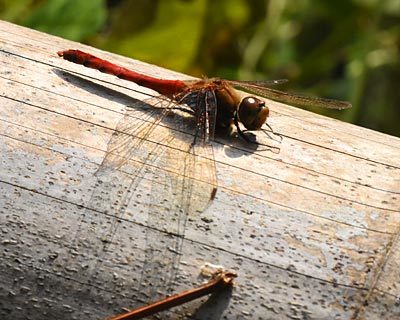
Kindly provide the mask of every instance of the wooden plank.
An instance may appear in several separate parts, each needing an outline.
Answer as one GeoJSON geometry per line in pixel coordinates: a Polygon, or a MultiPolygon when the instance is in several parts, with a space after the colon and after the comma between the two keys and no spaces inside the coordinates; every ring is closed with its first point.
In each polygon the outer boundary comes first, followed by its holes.
{"type": "MultiPolygon", "coordinates": [[[[162,162],[146,161],[153,149],[181,160],[186,156],[186,141],[191,139],[190,132],[178,133],[172,122],[166,120],[154,129],[140,149],[143,154],[137,154],[120,170],[112,170],[108,181],[100,181],[95,173],[105,155],[108,141],[129,106],[136,105],[151,91],[128,82],[59,59],[55,52],[70,48],[82,49],[151,75],[167,78],[186,78],[186,76],[1,21],[0,36],[0,181],[1,263],[0,314],[2,318],[104,318],[150,301],[159,296],[189,288],[199,282],[199,270],[204,263],[220,264],[239,273],[233,292],[190,303],[164,314],[163,318],[179,316],[194,319],[269,319],[374,318],[393,319],[400,315],[399,292],[399,248],[400,139],[317,115],[285,105],[268,101],[271,111],[270,124],[283,138],[278,152],[250,146],[239,139],[219,137],[213,143],[218,182],[217,196],[206,209],[188,218],[183,236],[176,236],[180,216],[169,208],[151,205],[158,192],[183,178],[179,164],[166,168],[162,162]],[[105,200],[97,205],[94,194],[105,200]],[[104,199],[122,201],[122,207],[115,203],[104,199]],[[135,172],[140,179],[133,179],[130,171],[135,172]]],[[[139,108],[129,120],[136,125],[152,120],[139,108]]],[[[257,133],[257,140],[271,143],[266,136],[257,133]]]]}

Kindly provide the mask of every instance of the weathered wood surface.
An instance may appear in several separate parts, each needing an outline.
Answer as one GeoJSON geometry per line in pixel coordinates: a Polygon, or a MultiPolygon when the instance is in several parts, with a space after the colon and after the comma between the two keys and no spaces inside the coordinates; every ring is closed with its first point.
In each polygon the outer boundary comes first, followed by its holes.
{"type": "MultiPolygon", "coordinates": [[[[149,202],[154,196],[154,171],[147,179],[147,169],[142,172],[144,176],[126,198],[129,202],[120,211],[111,205],[106,214],[102,208],[88,207],[92,195],[98,189],[111,199],[114,192],[125,192],[130,180],[115,169],[116,190],[100,187],[94,174],[105,155],[107,144],[126,108],[144,97],[138,92],[150,92],[139,86],[57,58],[56,51],[72,48],[81,49],[149,74],[167,78],[183,77],[176,73],[7,23],[1,22],[0,27],[0,188],[1,258],[0,265],[0,319],[101,319],[147,302],[158,296],[187,289],[199,282],[199,269],[205,262],[219,264],[237,271],[239,276],[232,292],[191,303],[163,314],[161,318],[218,319],[394,319],[400,317],[400,139],[273,102],[268,102],[271,108],[270,124],[283,138],[279,153],[253,149],[238,139],[227,140],[219,137],[213,143],[218,181],[217,196],[207,209],[187,219],[184,237],[176,240],[174,219],[160,209],[160,223],[153,225],[149,219],[149,202]],[[112,226],[116,231],[109,243],[102,242],[112,226]],[[150,254],[155,240],[160,241],[153,258],[150,254]],[[178,268],[162,264],[162,256],[178,268]],[[155,282],[149,286],[146,276],[150,274],[155,282]],[[174,249],[179,242],[179,253],[174,249]],[[115,215],[123,213],[116,221],[115,215]]],[[[158,125],[148,143],[172,130],[158,125]]],[[[159,145],[167,150],[172,146],[159,145]]],[[[263,134],[257,139],[268,139],[263,134]]]]}

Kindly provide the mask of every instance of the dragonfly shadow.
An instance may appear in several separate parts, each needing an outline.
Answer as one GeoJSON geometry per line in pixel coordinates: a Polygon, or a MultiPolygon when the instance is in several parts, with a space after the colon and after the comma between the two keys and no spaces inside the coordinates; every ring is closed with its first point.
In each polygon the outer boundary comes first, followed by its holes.
{"type": "Polygon", "coordinates": [[[219,133],[216,137],[216,141],[222,145],[227,146],[224,150],[225,155],[231,158],[237,158],[255,153],[259,153],[261,152],[265,153],[280,154],[280,146],[283,140],[283,139],[280,135],[268,132],[265,132],[267,139],[260,139],[260,131],[256,134],[247,130],[244,134],[246,139],[246,140],[242,137],[238,136],[234,137],[229,136],[223,133],[219,133]]]}
{"type": "MultiPolygon", "coordinates": [[[[143,117],[143,121],[152,122],[152,118],[157,118],[164,113],[168,114],[160,119],[163,126],[174,131],[174,139],[179,139],[183,137],[182,133],[185,134],[192,135],[191,128],[196,128],[196,122],[193,115],[193,111],[188,107],[181,106],[172,103],[172,107],[168,105],[167,109],[170,111],[166,112],[162,104],[171,104],[171,100],[162,96],[147,94],[141,91],[136,91],[130,88],[129,89],[138,94],[148,96],[148,98],[142,99],[137,99],[129,95],[95,82],[95,81],[67,71],[55,69],[52,71],[66,81],[90,93],[120,104],[125,105],[128,114],[127,117],[130,117],[129,113],[136,109],[145,114],[143,117]],[[158,99],[162,103],[156,102],[158,99]]],[[[126,87],[116,84],[112,85],[127,89],[126,87]]],[[[193,137],[188,139],[194,139],[194,135],[193,137]]]]}
{"type": "Polygon", "coordinates": [[[86,78],[73,73],[57,69],[53,69],[53,72],[64,80],[88,92],[109,100],[119,103],[123,105],[131,105],[137,103],[139,99],[136,99],[128,95],[121,92],[95,82],[86,78]]]}

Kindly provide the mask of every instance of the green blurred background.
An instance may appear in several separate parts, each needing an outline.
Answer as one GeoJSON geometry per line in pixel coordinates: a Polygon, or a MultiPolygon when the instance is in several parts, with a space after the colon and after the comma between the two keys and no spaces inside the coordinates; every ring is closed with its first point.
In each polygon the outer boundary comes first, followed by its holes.
{"type": "Polygon", "coordinates": [[[0,0],[0,19],[5,20],[94,46],[106,50],[193,75],[246,80],[287,78],[291,81],[281,89],[299,93],[348,100],[353,104],[353,108],[345,111],[313,110],[330,116],[393,135],[400,136],[400,0],[298,0],[294,1],[280,0],[67,0],[0,0]]]}

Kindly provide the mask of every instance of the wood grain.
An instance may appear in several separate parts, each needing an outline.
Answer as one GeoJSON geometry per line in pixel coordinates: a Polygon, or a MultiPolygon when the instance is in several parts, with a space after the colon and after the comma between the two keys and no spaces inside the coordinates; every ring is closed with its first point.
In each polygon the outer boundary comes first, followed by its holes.
{"type": "MultiPolygon", "coordinates": [[[[150,75],[166,78],[188,78],[180,74],[4,22],[0,22],[0,221],[1,225],[0,288],[0,317],[6,319],[81,319],[101,319],[141,305],[163,295],[188,289],[199,283],[200,266],[208,262],[235,270],[238,274],[233,291],[190,303],[163,314],[161,318],[218,319],[393,319],[400,317],[400,139],[274,102],[268,101],[271,111],[269,123],[282,137],[278,153],[266,148],[255,148],[238,139],[218,136],[213,145],[218,184],[217,196],[206,209],[188,217],[182,235],[176,229],[177,213],[151,203],[160,190],[174,185],[167,180],[177,181],[183,177],[179,166],[166,168],[162,162],[147,161],[154,150],[183,160],[191,131],[180,133],[167,121],[159,123],[124,168],[112,170],[112,176],[102,186],[95,174],[105,156],[108,142],[130,106],[137,106],[151,91],[128,82],[65,61],[57,57],[56,51],[73,48],[83,50],[150,75]],[[103,199],[102,205],[92,201],[94,193],[103,199]],[[141,178],[132,180],[132,173],[141,178]]],[[[139,109],[132,112],[132,123],[137,126],[151,120],[139,109]]],[[[265,135],[257,134],[258,141],[271,143],[265,135]]]]}

